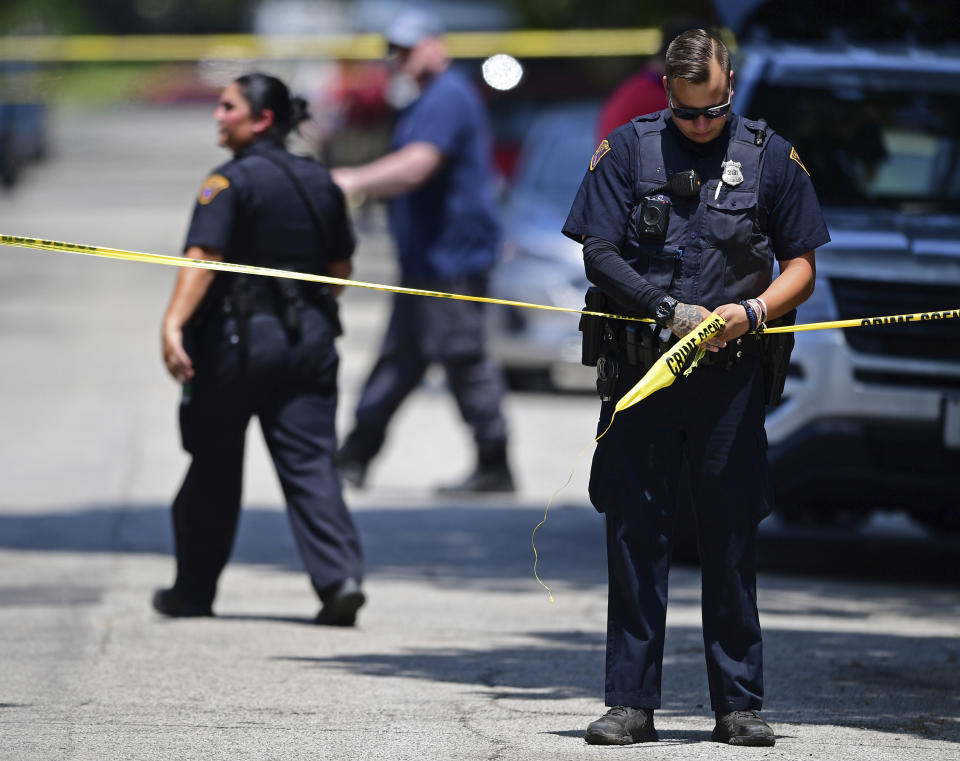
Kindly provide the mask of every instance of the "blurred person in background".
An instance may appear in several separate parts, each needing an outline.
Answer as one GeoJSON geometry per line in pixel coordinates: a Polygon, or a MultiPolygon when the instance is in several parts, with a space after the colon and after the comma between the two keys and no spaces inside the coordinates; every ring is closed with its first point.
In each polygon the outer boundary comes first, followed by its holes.
{"type": "MultiPolygon", "coordinates": [[[[431,13],[411,9],[398,16],[385,32],[396,69],[392,99],[404,105],[394,131],[390,153],[365,165],[332,169],[333,178],[350,198],[390,198],[389,225],[398,250],[402,287],[484,296],[500,242],[492,164],[492,137],[482,101],[472,84],[451,68],[440,20],[431,13]]],[[[504,387],[502,374],[485,355],[482,305],[476,302],[396,295],[380,355],[365,385],[356,410],[356,424],[339,452],[338,461],[343,479],[362,487],[370,463],[383,446],[390,420],[408,394],[417,387],[430,363],[441,363],[462,416],[471,429],[477,450],[476,468],[462,482],[441,488],[440,493],[453,494],[514,490],[514,483],[507,457],[507,425],[501,410],[504,387]]]]}
{"type": "MultiPolygon", "coordinates": [[[[172,508],[177,561],[174,587],[155,592],[153,606],[167,616],[210,616],[219,577],[230,555],[240,511],[245,434],[250,418],[257,415],[281,484],[300,554],[322,607],[314,622],[349,627],[365,599],[361,586],[363,567],[359,537],[343,499],[334,460],[338,357],[333,340],[341,333],[334,293],[328,286],[283,279],[181,268],[162,325],[163,360],[172,377],[183,385],[180,413],[181,442],[193,459],[172,508]]],[[[206,178],[197,197],[185,245],[186,257],[349,277],[355,243],[342,194],[324,167],[310,159],[292,156],[283,146],[288,133],[309,117],[305,102],[274,77],[256,72],[239,77],[222,92],[215,114],[220,144],[235,155],[206,178]]]]}

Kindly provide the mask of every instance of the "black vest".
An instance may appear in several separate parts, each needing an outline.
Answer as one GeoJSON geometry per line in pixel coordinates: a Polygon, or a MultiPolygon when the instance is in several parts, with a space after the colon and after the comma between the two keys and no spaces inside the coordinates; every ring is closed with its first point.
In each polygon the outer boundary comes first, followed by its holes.
{"type": "Polygon", "coordinates": [[[762,120],[755,121],[739,117],[727,143],[724,163],[737,162],[740,166],[736,170],[730,165],[732,181],[743,177],[738,184],[721,183],[721,164],[716,160],[702,160],[685,148],[675,130],[666,125],[664,111],[635,118],[632,122],[639,140],[635,204],[656,191],[677,172],[697,167],[703,183],[698,198],[682,199],[672,198],[665,240],[656,241],[638,237],[635,230],[628,231],[625,259],[646,279],[682,302],[701,305],[711,310],[721,305],[760,295],[772,282],[774,254],[757,204],[764,153],[771,132],[762,120]]]}

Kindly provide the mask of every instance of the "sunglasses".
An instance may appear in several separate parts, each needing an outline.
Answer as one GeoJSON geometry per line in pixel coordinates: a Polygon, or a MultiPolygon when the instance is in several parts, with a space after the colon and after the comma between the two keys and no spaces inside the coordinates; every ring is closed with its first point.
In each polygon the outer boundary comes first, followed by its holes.
{"type": "Polygon", "coordinates": [[[711,120],[719,118],[727,114],[730,110],[732,98],[732,88],[728,90],[728,100],[724,104],[702,109],[680,107],[676,107],[672,100],[672,91],[668,95],[669,105],[675,117],[682,120],[694,120],[702,116],[711,120]]]}

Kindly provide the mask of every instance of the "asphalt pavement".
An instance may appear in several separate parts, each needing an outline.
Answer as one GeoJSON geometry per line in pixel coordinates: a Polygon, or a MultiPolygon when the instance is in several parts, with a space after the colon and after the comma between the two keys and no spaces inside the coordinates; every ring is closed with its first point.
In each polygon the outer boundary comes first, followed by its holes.
{"type": "MultiPolygon", "coordinates": [[[[858,535],[764,525],[759,600],[766,647],[766,716],[779,735],[772,749],[742,749],[714,744],[699,623],[699,574],[682,565],[672,572],[662,708],[655,716],[661,742],[626,748],[588,747],[581,738],[586,724],[601,714],[606,600],[602,521],[586,501],[586,476],[597,401],[581,395],[511,394],[507,403],[519,489],[515,496],[451,502],[434,497],[434,486],[463,476],[472,465],[470,441],[440,376],[431,375],[403,409],[365,491],[347,491],[365,546],[369,600],[354,629],[315,628],[310,622],[318,606],[297,558],[277,483],[256,426],[249,431],[244,513],[232,562],[222,580],[214,619],[164,620],[150,609],[151,590],[173,581],[169,504],[187,465],[176,430],[177,388],[162,369],[158,325],[175,275],[169,268],[2,247],[0,251],[0,468],[0,759],[59,759],[586,759],[633,756],[678,759],[960,759],[960,543],[929,537],[900,516],[883,516],[858,535]],[[531,531],[573,468],[575,473],[537,535],[541,576],[554,593],[555,605],[534,578],[531,531]]],[[[50,158],[0,201],[0,232],[160,253],[179,252],[194,194],[207,171],[226,157],[215,145],[209,107],[127,108],[57,112],[50,158]]],[[[373,359],[390,302],[388,294],[350,289],[343,298],[341,431],[347,427],[359,387],[373,359]]],[[[383,283],[396,275],[377,210],[359,224],[358,279],[383,283]]]]}

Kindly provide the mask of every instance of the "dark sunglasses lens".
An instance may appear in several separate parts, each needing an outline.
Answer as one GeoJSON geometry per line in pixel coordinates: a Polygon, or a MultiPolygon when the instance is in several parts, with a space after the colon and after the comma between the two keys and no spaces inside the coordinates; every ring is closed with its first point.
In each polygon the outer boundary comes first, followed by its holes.
{"type": "Polygon", "coordinates": [[[723,116],[729,111],[730,105],[725,103],[724,105],[705,109],[679,108],[677,107],[673,108],[673,112],[676,117],[682,120],[694,120],[701,116],[705,117],[712,120],[723,116]]]}

